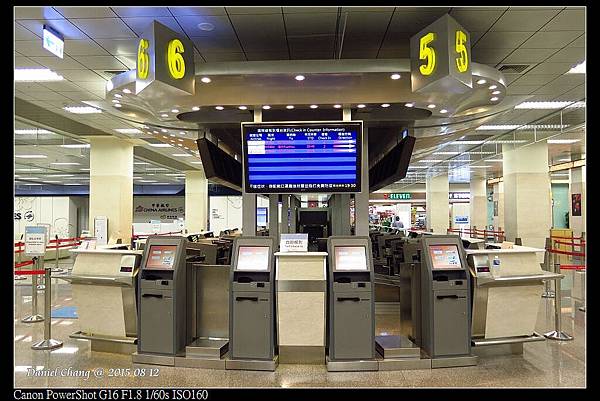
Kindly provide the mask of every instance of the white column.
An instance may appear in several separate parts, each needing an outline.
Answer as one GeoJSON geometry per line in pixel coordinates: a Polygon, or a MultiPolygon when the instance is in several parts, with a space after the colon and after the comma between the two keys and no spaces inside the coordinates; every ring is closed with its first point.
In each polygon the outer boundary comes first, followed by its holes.
{"type": "Polygon", "coordinates": [[[478,178],[472,177],[470,183],[470,227],[474,226],[478,229],[484,229],[487,224],[487,186],[485,178],[478,178]]]}
{"type": "Polygon", "coordinates": [[[205,231],[207,229],[208,221],[208,181],[203,171],[195,170],[185,171],[185,226],[188,233],[205,231]]]}
{"type": "Polygon", "coordinates": [[[573,231],[573,236],[580,236],[582,232],[587,232],[586,227],[586,173],[585,166],[576,168],[570,170],[569,202],[569,226],[573,231]],[[581,216],[573,216],[572,211],[573,207],[572,202],[572,194],[581,194],[581,216]]]}
{"type": "Polygon", "coordinates": [[[492,222],[494,229],[503,228],[505,227],[504,220],[504,185],[503,181],[493,184],[493,194],[494,212],[492,222]]]}
{"type": "Polygon", "coordinates": [[[508,241],[514,241],[515,237],[520,237],[524,246],[543,248],[552,223],[551,196],[551,188],[549,175],[547,142],[543,141],[530,145],[504,152],[503,159],[504,205],[504,220],[506,237],[508,241]]]}
{"type": "Polygon", "coordinates": [[[133,209],[133,145],[125,140],[113,137],[104,137],[100,138],[90,138],[90,165],[89,228],[93,230],[95,216],[104,216],[108,217],[108,241],[111,242],[119,238],[125,243],[130,242],[132,231],[133,209]]]}
{"type": "Polygon", "coordinates": [[[433,232],[437,234],[446,234],[449,227],[449,183],[447,173],[432,177],[427,177],[426,184],[426,216],[427,230],[433,229],[433,232]]]}

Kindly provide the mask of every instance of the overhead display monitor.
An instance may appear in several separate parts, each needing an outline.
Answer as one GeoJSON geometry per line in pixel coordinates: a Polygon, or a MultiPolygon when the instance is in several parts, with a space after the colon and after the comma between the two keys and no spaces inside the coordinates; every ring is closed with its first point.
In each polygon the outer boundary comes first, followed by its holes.
{"type": "Polygon", "coordinates": [[[309,192],[314,193],[361,192],[361,176],[362,122],[334,122],[332,123],[288,123],[242,124],[242,139],[244,151],[245,192],[250,193],[290,193],[309,192]]]}
{"type": "Polygon", "coordinates": [[[239,246],[236,270],[241,271],[269,271],[269,247],[259,246],[239,246]]]}
{"type": "Polygon", "coordinates": [[[462,269],[462,264],[460,258],[459,250],[457,245],[430,245],[429,248],[429,252],[431,257],[433,270],[443,270],[462,269]]]}
{"type": "Polygon", "coordinates": [[[177,246],[175,245],[151,245],[149,251],[145,267],[145,269],[166,270],[172,270],[176,254],[177,246]]]}
{"type": "Polygon", "coordinates": [[[366,256],[366,250],[364,246],[344,246],[346,247],[335,246],[335,271],[368,271],[369,269],[366,256]]]}
{"type": "Polygon", "coordinates": [[[268,220],[268,208],[266,207],[258,207],[257,210],[257,226],[261,226],[263,227],[267,226],[268,220]]]}

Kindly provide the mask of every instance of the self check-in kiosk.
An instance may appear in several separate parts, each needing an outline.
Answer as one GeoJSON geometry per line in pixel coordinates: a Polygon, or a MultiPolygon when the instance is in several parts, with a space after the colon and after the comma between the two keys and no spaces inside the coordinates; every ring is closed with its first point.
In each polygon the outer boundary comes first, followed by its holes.
{"type": "Polygon", "coordinates": [[[273,254],[275,244],[272,237],[237,237],[234,243],[232,256],[233,258],[230,275],[230,317],[229,321],[230,333],[229,359],[226,366],[232,369],[246,369],[269,370],[274,369],[273,361],[275,357],[275,294],[274,290],[275,280],[273,254]],[[272,364],[243,364],[244,361],[268,361],[272,364]],[[236,359],[242,363],[235,364],[236,359]]]}
{"type": "Polygon", "coordinates": [[[185,237],[157,236],[150,236],[147,241],[141,265],[141,272],[139,276],[138,304],[139,308],[138,321],[138,354],[155,354],[169,356],[174,356],[184,351],[186,345],[190,339],[190,330],[188,330],[187,293],[186,247],[187,241],[185,237]]]}
{"type": "Polygon", "coordinates": [[[471,356],[471,296],[469,274],[465,254],[461,240],[458,236],[429,235],[421,237],[421,255],[420,272],[417,276],[420,305],[420,319],[417,319],[417,328],[416,332],[417,342],[432,359],[432,367],[443,367],[472,365],[476,363],[476,357],[471,356]]]}
{"type": "Polygon", "coordinates": [[[328,337],[329,361],[373,360],[376,354],[374,338],[375,326],[374,293],[374,277],[371,244],[369,237],[345,236],[336,236],[328,238],[328,276],[329,286],[328,337]]]}

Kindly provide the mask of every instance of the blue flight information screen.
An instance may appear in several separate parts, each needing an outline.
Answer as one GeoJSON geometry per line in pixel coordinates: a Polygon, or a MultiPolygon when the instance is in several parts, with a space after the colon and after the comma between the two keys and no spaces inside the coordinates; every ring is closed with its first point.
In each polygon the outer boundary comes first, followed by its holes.
{"type": "Polygon", "coordinates": [[[244,126],[245,183],[246,192],[258,193],[313,192],[360,192],[360,155],[362,130],[360,123],[330,123],[328,124],[262,125],[244,126]]]}

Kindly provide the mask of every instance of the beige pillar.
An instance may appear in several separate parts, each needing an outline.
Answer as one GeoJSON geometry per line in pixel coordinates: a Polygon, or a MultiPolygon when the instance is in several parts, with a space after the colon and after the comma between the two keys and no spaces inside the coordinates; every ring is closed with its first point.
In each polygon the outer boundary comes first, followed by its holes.
{"type": "Polygon", "coordinates": [[[492,222],[494,229],[503,228],[505,227],[504,216],[504,182],[498,182],[493,185],[493,192],[494,212],[492,222]]]}
{"type": "Polygon", "coordinates": [[[503,159],[504,200],[505,212],[504,216],[507,241],[514,241],[515,237],[520,237],[524,246],[543,248],[552,223],[551,196],[551,188],[549,175],[547,142],[544,141],[504,152],[503,159]]]}
{"type": "Polygon", "coordinates": [[[487,224],[487,186],[486,179],[473,177],[470,182],[470,227],[474,226],[478,229],[484,229],[487,224]]]}
{"type": "Polygon", "coordinates": [[[587,232],[586,227],[586,172],[585,166],[576,168],[570,170],[569,202],[569,227],[573,229],[573,236],[580,236],[582,232],[587,232]],[[572,194],[581,194],[581,216],[572,216],[572,194]]]}
{"type": "Polygon", "coordinates": [[[433,232],[437,234],[446,234],[449,227],[449,183],[447,174],[445,174],[432,177],[428,177],[426,183],[426,216],[427,230],[433,229],[433,232]]]}
{"type": "Polygon", "coordinates": [[[108,242],[113,242],[118,238],[122,239],[123,243],[127,243],[131,240],[133,211],[133,145],[121,139],[113,137],[103,137],[99,138],[90,138],[90,185],[89,208],[89,228],[93,230],[95,216],[104,216],[108,217],[108,242]]]}
{"type": "Polygon", "coordinates": [[[207,230],[208,220],[208,181],[203,171],[195,170],[185,171],[185,226],[188,233],[195,233],[207,230]]]}

